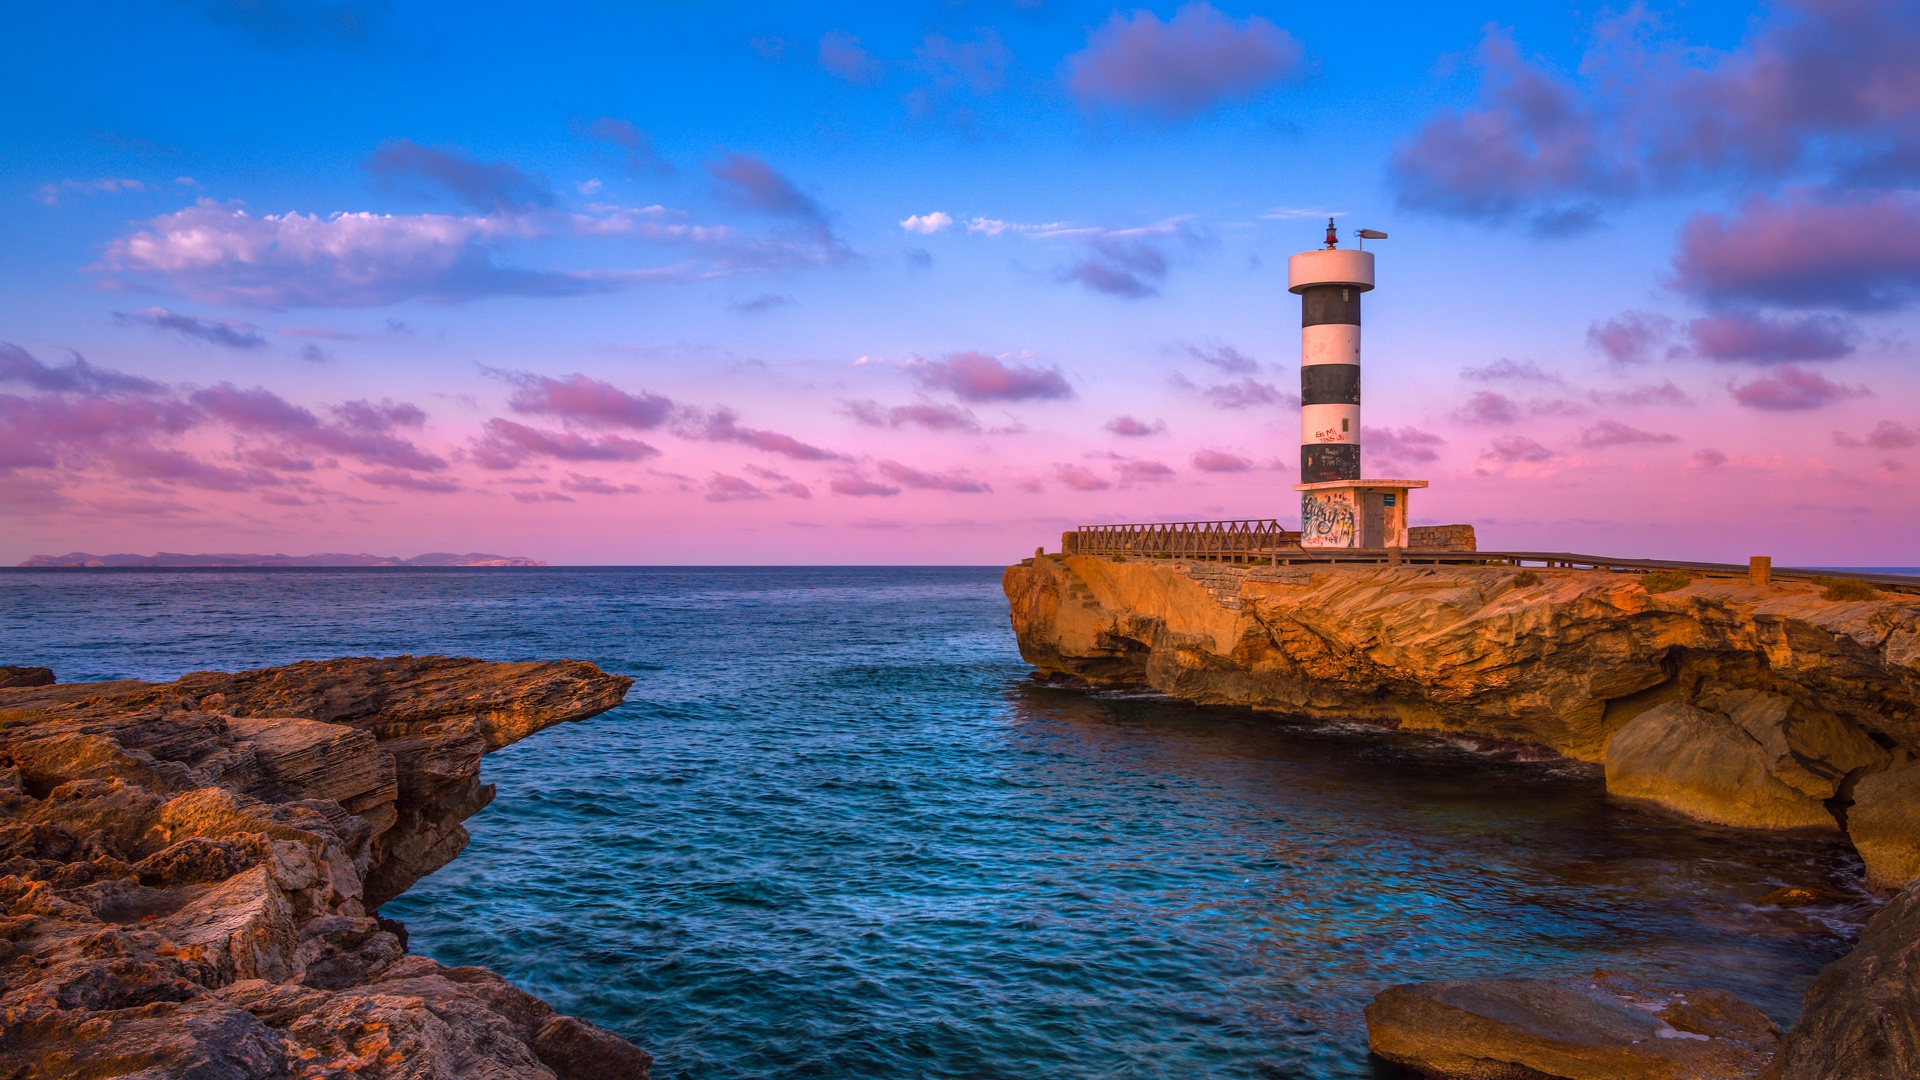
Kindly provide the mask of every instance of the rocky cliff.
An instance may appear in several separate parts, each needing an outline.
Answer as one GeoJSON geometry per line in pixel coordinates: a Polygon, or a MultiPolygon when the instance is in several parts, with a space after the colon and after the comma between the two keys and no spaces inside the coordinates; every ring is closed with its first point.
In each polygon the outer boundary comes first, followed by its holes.
{"type": "Polygon", "coordinates": [[[0,1076],[26,1080],[131,1076],[218,1080],[357,1077],[644,1078],[649,1056],[611,1033],[556,1011],[482,968],[450,968],[405,952],[404,928],[373,915],[378,905],[454,858],[468,841],[462,821],[492,800],[493,788],[478,781],[481,755],[556,724],[602,713],[618,704],[632,681],[584,663],[495,663],[435,656],[310,662],[235,674],[195,673],[174,681],[20,685],[0,691],[0,1076]]]}
{"type": "Polygon", "coordinates": [[[1783,1037],[1754,1010],[1715,991],[1664,991],[1611,976],[1420,983],[1383,992],[1366,1012],[1374,1050],[1425,1075],[1467,1078],[1890,1080],[1920,1076],[1920,601],[1908,596],[1836,601],[1814,585],[1713,579],[1650,581],[1633,574],[1491,567],[1255,567],[1048,555],[1008,569],[1003,581],[1022,655],[1047,675],[1099,684],[1142,684],[1193,702],[1243,705],[1307,717],[1372,718],[1407,728],[1477,734],[1541,745],[1604,767],[1608,789],[1712,822],[1759,828],[1845,829],[1876,884],[1906,889],[1870,923],[1857,950],[1823,971],[1808,994],[1801,1021],[1783,1037]]]}
{"type": "Polygon", "coordinates": [[[1194,702],[1245,705],[1308,717],[1371,718],[1414,729],[1471,733],[1546,746],[1569,757],[1604,764],[1610,791],[1651,800],[1704,820],[1739,826],[1847,829],[1876,883],[1898,887],[1920,869],[1920,600],[1883,594],[1872,600],[1828,601],[1816,585],[1701,578],[1667,591],[1650,591],[1639,575],[1577,570],[1518,571],[1503,567],[1256,567],[1051,555],[1007,569],[1004,582],[1022,655],[1044,672],[1100,683],[1139,683],[1194,702]]]}

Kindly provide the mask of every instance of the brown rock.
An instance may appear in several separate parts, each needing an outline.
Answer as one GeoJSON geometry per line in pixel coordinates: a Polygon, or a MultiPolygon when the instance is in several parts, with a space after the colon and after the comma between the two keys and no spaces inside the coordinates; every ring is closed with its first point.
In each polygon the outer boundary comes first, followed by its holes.
{"type": "Polygon", "coordinates": [[[1648,799],[1697,819],[1721,824],[1759,828],[1838,827],[1823,802],[1782,781],[1769,770],[1773,755],[1745,729],[1727,716],[1672,701],[1645,711],[1613,735],[1606,745],[1607,790],[1619,795],[1648,799]]]}
{"type": "Polygon", "coordinates": [[[566,1017],[480,968],[449,969],[405,953],[401,927],[368,916],[369,909],[456,856],[467,840],[459,821],[493,797],[479,781],[480,755],[553,724],[592,715],[618,704],[630,682],[585,664],[491,664],[470,660],[402,657],[303,664],[232,675],[199,672],[176,682],[43,685],[0,690],[0,971],[0,1077],[195,1077],[200,1078],[645,1077],[646,1054],[595,1026],[566,1017]]]}
{"type": "Polygon", "coordinates": [[[1888,594],[1859,603],[1826,601],[1817,587],[1788,582],[1760,588],[1741,578],[1701,577],[1674,591],[1650,595],[1631,575],[1549,568],[1523,587],[1511,568],[1491,566],[1265,567],[1066,555],[1011,566],[1002,577],[1021,654],[1045,675],[1100,685],[1137,684],[1194,702],[1248,706],[1304,717],[1360,719],[1543,746],[1580,761],[1607,762],[1611,785],[1712,821],[1759,827],[1836,827],[1836,813],[1867,842],[1876,880],[1896,881],[1913,872],[1896,852],[1920,849],[1920,828],[1876,771],[1920,757],[1920,598],[1888,594]]]}
{"type": "Polygon", "coordinates": [[[1896,889],[1920,877],[1920,761],[1862,777],[1853,788],[1853,804],[1848,813],[1848,832],[1864,862],[1870,883],[1896,889]]]}
{"type": "Polygon", "coordinates": [[[1823,969],[1805,996],[1800,1021],[1786,1034],[1769,1080],[1909,1080],[1920,1075],[1920,881],[1909,885],[1867,924],[1854,951],[1823,969]]]}
{"type": "Polygon", "coordinates": [[[1371,1049],[1379,1056],[1427,1075],[1464,1080],[1728,1080],[1757,1077],[1773,1055],[1780,1033],[1764,1015],[1732,996],[1717,990],[1663,991],[1633,979],[1602,973],[1586,978],[1443,981],[1397,986],[1379,994],[1365,1011],[1371,1049]]]}
{"type": "Polygon", "coordinates": [[[52,670],[44,667],[29,667],[6,665],[0,665],[0,688],[43,686],[53,684],[55,680],[52,670]]]}

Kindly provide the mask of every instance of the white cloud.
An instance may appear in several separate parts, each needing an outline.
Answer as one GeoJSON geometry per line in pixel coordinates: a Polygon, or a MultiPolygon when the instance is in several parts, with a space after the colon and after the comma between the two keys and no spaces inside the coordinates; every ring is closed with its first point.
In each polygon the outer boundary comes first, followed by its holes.
{"type": "Polygon", "coordinates": [[[900,226],[906,231],[926,235],[938,232],[952,225],[954,219],[943,211],[935,211],[925,215],[912,215],[900,222],[900,226]]]}
{"type": "Polygon", "coordinates": [[[62,180],[57,184],[45,184],[38,192],[39,200],[45,205],[51,207],[58,205],[63,195],[76,194],[116,194],[124,192],[140,193],[147,190],[146,185],[139,180],[120,178],[105,178],[91,181],[62,180]]]}

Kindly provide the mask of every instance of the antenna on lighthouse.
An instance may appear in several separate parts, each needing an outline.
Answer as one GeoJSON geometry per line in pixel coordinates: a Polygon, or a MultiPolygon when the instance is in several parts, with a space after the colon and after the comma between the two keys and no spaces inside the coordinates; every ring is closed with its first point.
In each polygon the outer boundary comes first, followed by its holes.
{"type": "Polygon", "coordinates": [[[1388,238],[1388,233],[1381,231],[1363,228],[1356,231],[1360,241],[1359,246],[1360,250],[1364,250],[1364,241],[1370,239],[1380,240],[1388,238]]]}

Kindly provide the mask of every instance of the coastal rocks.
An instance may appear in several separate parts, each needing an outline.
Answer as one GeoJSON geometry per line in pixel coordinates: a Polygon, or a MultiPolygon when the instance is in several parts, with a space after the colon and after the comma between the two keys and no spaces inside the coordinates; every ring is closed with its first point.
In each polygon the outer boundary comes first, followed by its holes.
{"type": "Polygon", "coordinates": [[[1770,757],[1766,748],[1741,726],[1725,715],[1670,701],[1646,711],[1611,736],[1605,751],[1606,788],[1615,794],[1649,799],[1701,820],[1728,825],[1760,828],[1837,827],[1822,801],[1786,783],[1769,770],[1770,757]]]}
{"type": "Polygon", "coordinates": [[[1377,996],[1365,1011],[1370,1047],[1378,1056],[1429,1076],[1462,1080],[1744,1080],[1760,1076],[1775,1052],[1780,1032],[1763,1014],[1725,992],[1714,990],[1665,992],[1628,977],[1602,973],[1583,978],[1440,981],[1393,987],[1377,996]]]}
{"type": "Polygon", "coordinates": [[[55,681],[53,673],[50,669],[43,667],[28,667],[5,665],[0,665],[0,688],[27,687],[49,685],[55,681]]]}
{"type": "Polygon", "coordinates": [[[490,663],[466,659],[398,657],[306,663],[236,674],[196,673],[171,683],[58,684],[0,690],[0,1075],[12,1077],[534,1077],[644,1077],[648,1056],[610,1033],[555,1011],[480,968],[447,968],[405,953],[402,927],[370,917],[377,905],[456,856],[467,840],[459,821],[490,801],[492,789],[479,783],[480,755],[554,724],[595,715],[618,704],[632,681],[581,663],[490,663]]]}
{"type": "Polygon", "coordinates": [[[1816,585],[1701,577],[1670,591],[1650,593],[1635,574],[1487,566],[1264,567],[1048,555],[1007,569],[1003,581],[1021,654],[1045,675],[1100,685],[1141,684],[1193,702],[1257,707],[1304,717],[1377,720],[1410,729],[1469,734],[1543,746],[1578,760],[1606,764],[1610,787],[1710,821],[1761,827],[1844,827],[1859,838],[1873,880],[1898,886],[1920,870],[1920,829],[1889,770],[1920,753],[1920,599],[1886,594],[1867,601],[1828,601],[1816,585]]]}
{"type": "Polygon", "coordinates": [[[1823,969],[1805,996],[1801,1020],[1785,1036],[1769,1080],[1907,1080],[1920,1075],[1920,882],[1910,885],[1868,923],[1855,950],[1823,969]]]}
{"type": "Polygon", "coordinates": [[[1853,804],[1848,814],[1848,832],[1867,867],[1869,882],[1885,887],[1897,887],[1920,876],[1920,761],[1861,777],[1853,789],[1853,804]]]}

